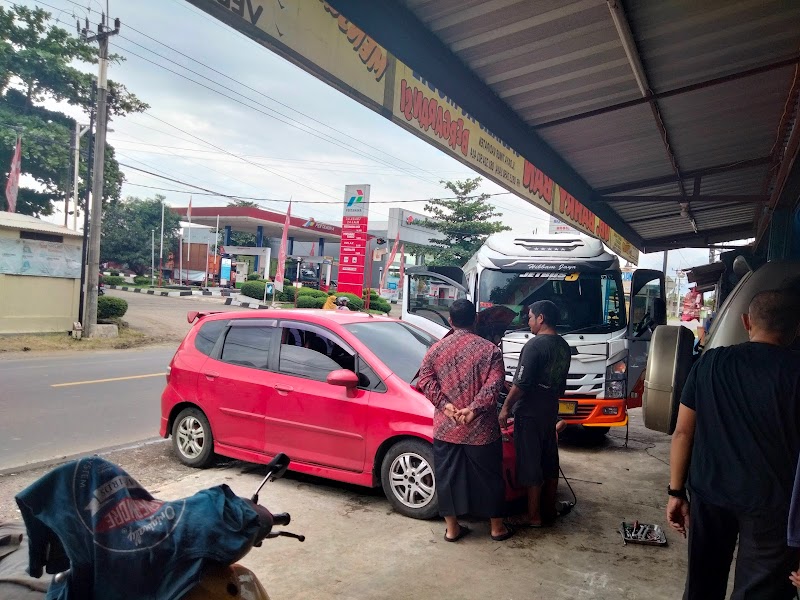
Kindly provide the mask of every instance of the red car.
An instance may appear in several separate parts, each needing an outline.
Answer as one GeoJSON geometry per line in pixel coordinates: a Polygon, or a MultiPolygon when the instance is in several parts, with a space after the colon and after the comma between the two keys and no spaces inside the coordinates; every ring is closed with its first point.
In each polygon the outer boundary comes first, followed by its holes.
{"type": "MultiPolygon", "coordinates": [[[[266,310],[242,313],[188,313],[194,326],[180,345],[168,369],[166,387],[162,395],[161,437],[172,436],[176,456],[187,465],[202,467],[211,463],[215,454],[262,464],[281,451],[292,458],[290,470],[369,487],[382,486],[387,498],[400,513],[416,518],[430,518],[437,514],[436,484],[432,466],[432,404],[411,386],[426,352],[436,339],[413,325],[394,319],[347,311],[297,310],[266,310]]],[[[513,443],[504,443],[504,472],[509,483],[508,497],[519,495],[512,485],[514,470],[513,443]]]]}

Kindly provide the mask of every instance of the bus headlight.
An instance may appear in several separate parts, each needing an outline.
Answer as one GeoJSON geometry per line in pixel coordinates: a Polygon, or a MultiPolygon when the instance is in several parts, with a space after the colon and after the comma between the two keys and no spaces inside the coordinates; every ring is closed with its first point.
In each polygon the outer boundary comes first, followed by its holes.
{"type": "Polygon", "coordinates": [[[605,398],[626,398],[627,361],[627,357],[608,366],[606,371],[605,392],[605,398]]]}

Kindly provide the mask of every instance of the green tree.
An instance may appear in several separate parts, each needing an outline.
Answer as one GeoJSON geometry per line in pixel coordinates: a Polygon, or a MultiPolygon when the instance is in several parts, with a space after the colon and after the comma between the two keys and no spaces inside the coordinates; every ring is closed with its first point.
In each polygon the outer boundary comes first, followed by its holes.
{"type": "MultiPolygon", "coordinates": [[[[157,253],[159,250],[162,207],[165,197],[157,194],[153,199],[141,199],[133,197],[111,204],[104,214],[101,241],[101,262],[117,262],[127,266],[138,275],[143,275],[148,272],[151,264],[151,231],[155,231],[157,253]]],[[[167,208],[164,212],[164,258],[165,262],[169,252],[178,252],[180,217],[167,208]]],[[[158,256],[156,256],[156,267],[158,264],[158,256]]]]}
{"type": "MultiPolygon", "coordinates": [[[[54,202],[63,202],[66,196],[71,196],[72,175],[70,147],[76,120],[61,112],[44,108],[44,102],[62,102],[82,108],[87,115],[90,108],[93,76],[75,67],[97,64],[97,47],[71,35],[51,22],[51,15],[40,8],[32,9],[16,5],[11,8],[0,7],[0,169],[5,183],[15,146],[17,133],[22,134],[22,173],[36,181],[31,187],[20,185],[17,212],[38,216],[53,214],[54,202]]],[[[109,110],[112,117],[145,110],[149,107],[121,85],[109,80],[109,110]]],[[[111,146],[107,145],[103,202],[119,200],[123,178],[111,146]]],[[[87,166],[85,158],[80,161],[79,176],[81,206],[85,195],[87,166]]],[[[85,135],[81,143],[85,150],[92,141],[85,135]]],[[[5,197],[0,200],[0,207],[5,208],[5,197]]],[[[115,55],[110,60],[118,62],[122,59],[115,55]]],[[[88,116],[80,120],[88,122],[88,116]]]]}
{"type": "Polygon", "coordinates": [[[430,245],[424,253],[434,255],[431,264],[443,266],[463,266],[466,262],[480,247],[490,234],[511,229],[493,219],[503,216],[487,203],[489,194],[474,194],[481,182],[481,177],[459,181],[440,182],[456,197],[452,199],[430,199],[424,210],[432,216],[422,224],[443,234],[444,239],[430,239],[430,245]]]}
{"type": "MultiPolygon", "coordinates": [[[[254,247],[256,246],[256,235],[253,233],[231,231],[231,245],[235,246],[254,247]]],[[[255,208],[259,208],[259,206],[256,202],[245,200],[235,200],[228,203],[228,206],[234,207],[255,208]]]]}

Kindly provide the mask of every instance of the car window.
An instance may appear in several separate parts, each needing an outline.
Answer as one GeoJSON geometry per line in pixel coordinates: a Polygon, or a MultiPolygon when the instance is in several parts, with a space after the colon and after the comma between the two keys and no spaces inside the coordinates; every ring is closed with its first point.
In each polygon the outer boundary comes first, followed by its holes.
{"type": "Polygon", "coordinates": [[[287,326],[283,328],[280,352],[279,369],[281,373],[311,378],[320,381],[326,381],[328,374],[332,371],[342,369],[355,370],[355,357],[352,353],[341,346],[332,336],[328,336],[318,331],[306,330],[300,327],[287,326]]]}
{"type": "Polygon", "coordinates": [[[388,367],[403,380],[410,383],[419,371],[423,357],[427,351],[437,340],[421,330],[406,323],[397,321],[375,321],[363,322],[345,326],[351,333],[363,343],[388,367]]]}
{"type": "Polygon", "coordinates": [[[220,335],[228,324],[228,320],[216,320],[209,321],[201,325],[194,341],[195,346],[197,350],[206,355],[210,355],[220,335]]]}
{"type": "Polygon", "coordinates": [[[220,359],[224,362],[252,368],[266,369],[268,365],[270,342],[273,329],[269,327],[254,326],[240,327],[230,327],[224,342],[220,359]]]}
{"type": "Polygon", "coordinates": [[[370,366],[360,357],[357,358],[357,373],[359,377],[359,387],[360,387],[374,391],[382,392],[386,391],[386,386],[380,378],[370,366]]]}

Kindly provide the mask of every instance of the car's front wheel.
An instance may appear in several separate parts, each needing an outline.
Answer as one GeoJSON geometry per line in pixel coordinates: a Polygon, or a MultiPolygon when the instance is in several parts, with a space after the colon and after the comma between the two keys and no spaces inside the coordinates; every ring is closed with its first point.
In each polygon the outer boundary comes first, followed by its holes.
{"type": "Polygon", "coordinates": [[[173,447],[179,459],[185,464],[193,467],[202,468],[210,465],[214,460],[213,445],[213,438],[208,420],[204,413],[197,408],[191,407],[182,410],[175,419],[172,430],[172,437],[173,447]]]}
{"type": "Polygon", "coordinates": [[[438,499],[433,464],[433,449],[431,444],[421,440],[403,440],[392,446],[384,457],[381,468],[381,479],[384,492],[392,506],[403,515],[418,519],[430,519],[438,514],[438,499]]]}

